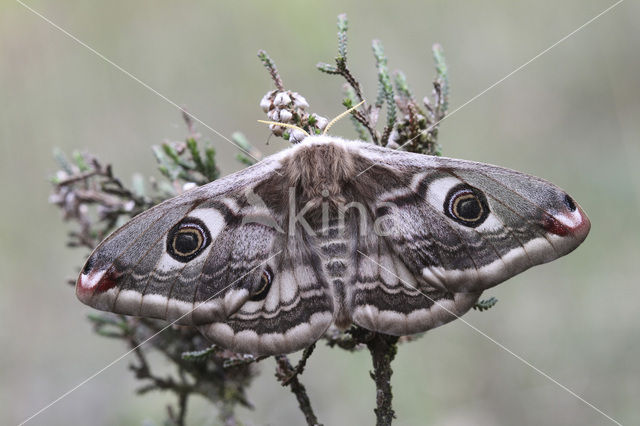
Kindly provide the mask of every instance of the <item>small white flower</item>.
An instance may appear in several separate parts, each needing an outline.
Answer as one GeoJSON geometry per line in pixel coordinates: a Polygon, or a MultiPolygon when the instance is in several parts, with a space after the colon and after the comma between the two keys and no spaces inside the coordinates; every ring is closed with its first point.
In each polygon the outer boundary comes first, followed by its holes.
{"type": "Polygon", "coordinates": [[[272,124],[268,126],[272,132],[275,136],[282,136],[284,132],[284,127],[272,124]]]}
{"type": "Polygon", "coordinates": [[[281,110],[279,116],[279,121],[284,123],[288,123],[291,119],[293,115],[290,111],[286,110],[281,110]]]}
{"type": "Polygon", "coordinates": [[[289,141],[292,143],[298,143],[305,139],[307,136],[305,133],[300,130],[296,129],[293,129],[290,136],[289,141]]]}
{"type": "Polygon", "coordinates": [[[272,121],[279,121],[280,119],[280,111],[278,108],[274,108],[274,109],[268,112],[267,114],[268,118],[272,121]]]}
{"type": "Polygon", "coordinates": [[[277,106],[285,106],[291,103],[291,99],[287,93],[285,92],[280,92],[275,96],[274,103],[277,106]]]}
{"type": "Polygon", "coordinates": [[[125,211],[129,211],[129,212],[133,210],[135,206],[135,202],[132,200],[128,200],[124,205],[124,207],[125,211]]]}
{"type": "Polygon", "coordinates": [[[183,184],[182,191],[185,192],[186,192],[193,189],[197,187],[197,184],[193,182],[187,182],[183,184]]]}
{"type": "Polygon", "coordinates": [[[270,93],[268,93],[261,99],[260,103],[260,106],[264,112],[267,112],[269,109],[271,105],[270,93]]]}
{"type": "Polygon", "coordinates": [[[324,129],[327,125],[329,120],[324,117],[316,115],[315,113],[311,115],[316,121],[316,126],[320,129],[324,129]]]}
{"type": "Polygon", "coordinates": [[[294,97],[294,107],[302,109],[305,109],[309,107],[309,105],[305,98],[297,93],[293,93],[294,97]]]}

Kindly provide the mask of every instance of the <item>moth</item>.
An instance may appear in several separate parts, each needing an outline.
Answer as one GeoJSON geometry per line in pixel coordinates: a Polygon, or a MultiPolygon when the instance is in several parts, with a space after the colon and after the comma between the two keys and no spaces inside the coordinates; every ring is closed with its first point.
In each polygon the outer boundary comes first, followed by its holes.
{"type": "Polygon", "coordinates": [[[246,169],[184,193],[143,212],[107,237],[88,258],[75,285],[78,299],[92,307],[121,314],[157,318],[197,327],[211,341],[234,351],[257,354],[274,354],[294,352],[318,340],[332,325],[342,329],[352,324],[391,335],[408,335],[426,331],[460,317],[474,305],[483,291],[533,266],[553,260],[574,250],[587,236],[591,223],[580,206],[560,188],[542,179],[500,167],[475,162],[404,152],[353,140],[317,134],[246,169]]]}

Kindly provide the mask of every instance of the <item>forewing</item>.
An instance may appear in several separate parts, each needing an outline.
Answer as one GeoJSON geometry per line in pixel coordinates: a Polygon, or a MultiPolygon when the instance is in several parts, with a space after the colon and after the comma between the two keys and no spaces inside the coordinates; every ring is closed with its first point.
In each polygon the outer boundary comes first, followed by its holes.
{"type": "Polygon", "coordinates": [[[309,345],[325,331],[332,319],[333,306],[326,285],[315,273],[303,241],[298,248],[294,238],[287,244],[287,236],[282,226],[286,221],[286,197],[274,197],[269,194],[286,194],[285,183],[268,160],[258,165],[181,195],[144,212],[116,231],[98,246],[87,262],[77,282],[77,294],[81,301],[96,308],[122,314],[158,318],[188,325],[197,325],[206,336],[228,348],[243,352],[264,354],[289,352],[309,345]],[[256,296],[262,289],[267,272],[271,282],[264,298],[256,296]],[[261,199],[269,200],[269,205],[253,203],[257,190],[261,199]]]}
{"type": "Polygon", "coordinates": [[[359,178],[369,177],[367,181],[381,181],[383,176],[391,176],[375,190],[375,197],[369,196],[373,203],[374,216],[384,227],[385,239],[393,253],[397,255],[414,275],[424,279],[429,286],[453,292],[478,292],[497,284],[535,265],[553,260],[575,249],[586,237],[590,227],[589,220],[580,207],[560,188],[542,179],[500,167],[474,162],[385,150],[372,146],[360,145],[363,169],[370,168],[359,178]]]}
{"type": "Polygon", "coordinates": [[[261,272],[259,267],[278,252],[274,247],[276,231],[268,227],[242,223],[242,188],[251,182],[269,180],[277,176],[274,163],[265,163],[185,193],[145,211],[114,232],[97,247],[87,261],[77,281],[76,292],[80,300],[96,308],[124,314],[145,316],[173,320],[188,324],[209,320],[230,314],[247,298],[248,288],[261,272]],[[178,256],[200,237],[204,237],[200,249],[188,256],[178,256]],[[178,240],[178,246],[172,246],[170,239],[178,232],[194,230],[191,241],[189,236],[178,240]],[[241,256],[244,249],[245,261],[230,265],[230,260],[241,256]],[[191,311],[197,304],[207,301],[206,305],[192,315],[191,311]],[[251,236],[260,244],[246,244],[251,236]]]}

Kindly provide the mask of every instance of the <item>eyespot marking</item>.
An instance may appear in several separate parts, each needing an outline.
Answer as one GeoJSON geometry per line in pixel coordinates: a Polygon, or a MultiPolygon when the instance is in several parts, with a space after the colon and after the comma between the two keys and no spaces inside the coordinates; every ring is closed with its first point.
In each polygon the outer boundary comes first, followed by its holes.
{"type": "Polygon", "coordinates": [[[166,251],[175,260],[185,263],[197,257],[211,242],[211,237],[208,229],[202,220],[192,217],[187,217],[174,226],[168,233],[166,241],[166,251]]]}
{"type": "Polygon", "coordinates": [[[465,184],[460,184],[451,188],[444,200],[443,208],[446,216],[455,221],[463,225],[474,228],[483,223],[487,218],[490,212],[488,204],[485,196],[480,190],[465,184]]]}
{"type": "Polygon", "coordinates": [[[252,294],[249,300],[253,301],[257,301],[264,300],[269,292],[273,279],[273,273],[270,267],[267,264],[267,266],[261,275],[259,284],[256,289],[252,294]]]}

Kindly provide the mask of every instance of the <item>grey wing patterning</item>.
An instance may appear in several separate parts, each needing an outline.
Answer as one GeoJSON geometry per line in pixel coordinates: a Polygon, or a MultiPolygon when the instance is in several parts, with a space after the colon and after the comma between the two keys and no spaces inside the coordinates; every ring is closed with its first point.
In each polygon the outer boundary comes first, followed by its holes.
{"type": "Polygon", "coordinates": [[[291,352],[308,346],[320,337],[330,325],[333,315],[333,303],[324,280],[316,272],[302,242],[297,247],[293,239],[288,244],[278,226],[283,213],[248,203],[245,189],[254,188],[259,196],[268,199],[265,189],[287,192],[272,165],[260,164],[235,175],[228,183],[223,179],[186,193],[144,212],[116,231],[97,247],[86,263],[76,285],[76,293],[81,301],[99,309],[123,314],[159,318],[185,325],[194,325],[213,341],[238,352],[267,354],[291,352]]]}
{"type": "Polygon", "coordinates": [[[176,197],[139,215],[107,238],[91,255],[77,281],[77,296],[90,306],[123,314],[154,317],[198,327],[211,340],[235,351],[265,354],[297,351],[318,339],[332,323],[343,329],[352,323],[396,336],[424,331],[451,320],[467,311],[483,291],[534,265],[549,261],[573,250],[588,234],[589,222],[580,207],[563,191],[544,180],[495,166],[395,151],[359,142],[326,137],[310,137],[293,148],[266,159],[252,167],[176,197]]]}
{"type": "Polygon", "coordinates": [[[416,333],[454,319],[468,310],[483,291],[535,265],[550,261],[570,252],[584,240],[590,228],[589,220],[579,206],[563,191],[547,181],[507,169],[485,164],[385,150],[368,145],[360,147],[365,172],[378,187],[372,206],[373,218],[379,221],[383,237],[369,237],[364,244],[373,255],[363,256],[358,263],[360,270],[370,272],[357,279],[356,290],[377,271],[379,278],[375,281],[376,297],[361,290],[359,299],[354,298],[354,321],[366,327],[393,334],[416,333]],[[399,300],[390,304],[388,299],[399,287],[396,281],[404,282],[407,296],[394,296],[399,300]],[[423,307],[412,301],[408,287],[422,294],[423,307]],[[383,275],[384,270],[389,274],[386,280],[383,275]]]}

